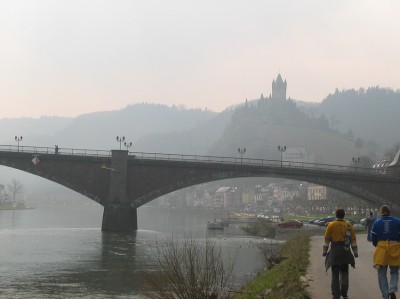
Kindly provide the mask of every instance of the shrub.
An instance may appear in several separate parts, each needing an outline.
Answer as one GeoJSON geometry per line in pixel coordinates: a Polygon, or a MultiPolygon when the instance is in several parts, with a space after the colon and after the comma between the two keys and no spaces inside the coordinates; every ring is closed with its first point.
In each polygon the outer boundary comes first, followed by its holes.
{"type": "Polygon", "coordinates": [[[216,248],[215,243],[207,239],[203,245],[192,239],[186,239],[179,241],[170,238],[164,248],[158,248],[158,265],[156,271],[146,273],[144,278],[147,283],[149,288],[143,295],[149,298],[156,299],[173,299],[177,298],[186,299],[211,299],[224,298],[233,284],[233,262],[224,264],[220,249],[216,248]]]}

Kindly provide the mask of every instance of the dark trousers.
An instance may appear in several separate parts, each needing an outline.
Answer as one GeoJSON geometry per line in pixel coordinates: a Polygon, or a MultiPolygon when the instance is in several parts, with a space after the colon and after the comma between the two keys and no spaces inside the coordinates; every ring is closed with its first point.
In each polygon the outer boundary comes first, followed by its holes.
{"type": "Polygon", "coordinates": [[[341,296],[346,297],[347,295],[348,290],[349,286],[349,265],[347,264],[342,264],[344,265],[340,265],[332,266],[332,275],[331,286],[332,294],[334,299],[340,299],[341,296]]]}

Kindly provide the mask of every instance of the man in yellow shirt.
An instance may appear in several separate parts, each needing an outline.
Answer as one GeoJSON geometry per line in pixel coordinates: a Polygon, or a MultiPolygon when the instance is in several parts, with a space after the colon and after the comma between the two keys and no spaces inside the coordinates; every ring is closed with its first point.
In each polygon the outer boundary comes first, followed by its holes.
{"type": "Polygon", "coordinates": [[[331,288],[333,299],[340,299],[341,295],[344,298],[348,298],[349,280],[349,264],[355,267],[355,257],[358,257],[358,253],[355,232],[351,224],[344,219],[345,213],[344,209],[341,208],[336,210],[336,220],[329,223],[326,229],[322,255],[326,257],[326,271],[331,267],[332,269],[332,273],[331,288]]]}

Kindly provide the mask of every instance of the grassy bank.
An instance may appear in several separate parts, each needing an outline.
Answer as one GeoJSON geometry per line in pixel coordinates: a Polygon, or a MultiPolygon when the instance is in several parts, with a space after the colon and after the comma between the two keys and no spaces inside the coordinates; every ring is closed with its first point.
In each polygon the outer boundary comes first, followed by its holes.
{"type": "Polygon", "coordinates": [[[283,299],[281,298],[290,299],[303,299],[310,298],[306,291],[306,287],[301,281],[301,277],[305,275],[309,261],[309,249],[310,237],[307,235],[290,238],[282,247],[280,253],[285,259],[277,265],[272,268],[261,273],[249,284],[238,293],[234,298],[237,299],[250,299],[254,298],[283,299]]]}
{"type": "Polygon", "coordinates": [[[29,209],[31,208],[27,207],[22,203],[18,203],[15,205],[10,204],[12,203],[3,203],[1,204],[0,205],[0,210],[18,210],[25,209],[29,209]]]}

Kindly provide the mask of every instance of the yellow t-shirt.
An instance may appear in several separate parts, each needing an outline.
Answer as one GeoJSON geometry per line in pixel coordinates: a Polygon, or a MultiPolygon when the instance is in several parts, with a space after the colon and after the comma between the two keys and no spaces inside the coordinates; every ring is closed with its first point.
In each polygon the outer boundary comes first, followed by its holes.
{"type": "Polygon", "coordinates": [[[351,241],[351,246],[354,254],[359,253],[357,252],[357,248],[356,235],[353,226],[349,222],[345,220],[338,219],[334,221],[329,223],[326,229],[325,233],[325,237],[324,241],[323,250],[326,253],[328,250],[330,242],[343,242],[345,239],[347,229],[350,233],[351,241]]]}

